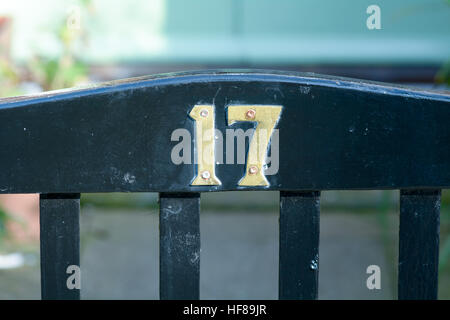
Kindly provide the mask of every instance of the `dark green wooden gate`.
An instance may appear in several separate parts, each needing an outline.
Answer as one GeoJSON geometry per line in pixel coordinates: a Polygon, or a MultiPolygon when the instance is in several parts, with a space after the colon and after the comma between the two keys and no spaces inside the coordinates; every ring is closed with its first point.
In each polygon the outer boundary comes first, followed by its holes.
{"type": "Polygon", "coordinates": [[[365,81],[297,73],[231,70],[170,74],[114,82],[85,88],[0,100],[0,193],[40,193],[41,255],[42,299],[79,299],[79,289],[68,289],[66,267],[79,264],[79,225],[80,193],[97,192],[160,192],[160,299],[199,299],[200,238],[199,221],[200,193],[217,191],[280,190],[279,299],[316,299],[319,268],[319,202],[321,190],[400,189],[399,299],[436,299],[438,271],[440,190],[450,186],[450,95],[446,94],[365,81]],[[192,133],[192,147],[196,150],[195,122],[189,115],[195,105],[213,106],[215,128],[223,133],[229,127],[249,129],[257,106],[282,106],[282,111],[276,126],[279,133],[279,171],[275,174],[266,176],[267,184],[239,185],[242,175],[257,173],[263,167],[224,163],[212,164],[220,183],[192,184],[193,178],[200,174],[209,182],[210,173],[198,172],[198,164],[175,164],[171,159],[171,151],[175,143],[170,138],[175,129],[183,128],[192,133]],[[229,109],[237,105],[255,109],[245,115],[250,120],[230,124],[229,109]]]}

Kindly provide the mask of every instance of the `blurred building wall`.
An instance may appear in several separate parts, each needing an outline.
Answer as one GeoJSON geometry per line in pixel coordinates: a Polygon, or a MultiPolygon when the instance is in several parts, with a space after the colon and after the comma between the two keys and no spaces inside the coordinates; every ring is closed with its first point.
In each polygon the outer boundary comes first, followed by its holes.
{"type": "Polygon", "coordinates": [[[69,1],[45,0],[36,1],[17,0],[0,2],[0,15],[10,15],[14,21],[12,54],[15,59],[24,60],[34,53],[45,55],[56,55],[60,49],[54,38],[55,31],[75,6],[80,6],[80,27],[88,32],[88,40],[77,48],[80,57],[93,64],[140,63],[188,64],[199,63],[242,65],[323,64],[392,64],[441,65],[450,58],[450,3],[445,0],[340,0],[323,0],[319,2],[312,0],[225,0],[221,1],[201,0],[131,0],[127,1],[111,0],[69,1]],[[367,16],[366,9],[371,4],[377,4],[381,10],[381,30],[369,30],[366,25],[367,16]]]}

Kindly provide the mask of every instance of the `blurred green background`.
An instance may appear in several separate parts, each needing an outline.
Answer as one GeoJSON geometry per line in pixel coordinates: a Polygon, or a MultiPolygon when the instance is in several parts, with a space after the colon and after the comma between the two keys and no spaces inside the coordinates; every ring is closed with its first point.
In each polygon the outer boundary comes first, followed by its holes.
{"type": "MultiPolygon", "coordinates": [[[[88,0],[68,1],[44,0],[38,1],[16,0],[0,2],[0,97],[20,95],[148,74],[196,69],[231,67],[306,71],[405,84],[448,91],[450,63],[450,1],[444,0],[313,1],[279,0],[150,0],[88,0]],[[381,10],[381,30],[369,30],[366,25],[368,5],[377,4],[381,10]]],[[[372,295],[361,285],[347,288],[332,275],[333,269],[321,271],[321,280],[331,283],[322,289],[324,298],[395,298],[398,220],[398,191],[322,192],[322,220],[325,224],[320,258],[325,260],[337,252],[332,243],[345,247],[341,254],[354,262],[347,265],[334,259],[342,279],[358,272],[365,276],[366,260],[385,266],[388,290],[381,295],[372,295]],[[373,256],[364,249],[366,229],[374,230],[373,256]],[[343,221],[353,221],[364,230],[348,227],[343,221]],[[344,249],[353,242],[362,244],[353,251],[344,249]]],[[[114,234],[119,235],[116,243],[125,243],[124,251],[131,251],[142,242],[150,239],[136,239],[132,236],[142,223],[142,214],[157,224],[157,194],[120,194],[82,194],[82,243],[85,254],[86,277],[94,283],[96,278],[108,279],[108,272],[98,267],[94,261],[103,252],[113,252],[114,234]]],[[[38,214],[23,217],[19,211],[0,207],[0,253],[22,252],[26,258],[22,266],[11,270],[0,270],[0,280],[8,287],[0,298],[35,298],[33,289],[39,294],[38,242],[34,239],[25,241],[17,240],[7,225],[17,222],[24,231],[32,229],[38,214]]],[[[235,217],[226,230],[231,234],[242,217],[264,221],[268,217],[276,217],[278,210],[278,192],[234,192],[202,195],[202,208],[207,221],[209,217],[235,217]],[[233,211],[243,214],[233,216],[233,211]]],[[[439,298],[450,300],[450,193],[444,189],[442,200],[439,298]]],[[[105,284],[87,288],[87,298],[128,298],[131,292],[125,290],[127,282],[139,284],[139,280],[129,279],[115,284],[104,280],[105,284]]],[[[231,298],[251,297],[254,292],[246,286],[222,295],[212,288],[205,288],[206,297],[231,298]]],[[[250,245],[246,250],[258,251],[262,241],[249,224],[243,237],[250,245]]],[[[271,245],[276,237],[276,220],[268,220],[267,242],[271,245]]],[[[230,253],[229,259],[240,257],[234,266],[240,270],[250,252],[230,253]]],[[[113,262],[123,267],[122,272],[129,266],[128,256],[113,262]]],[[[235,273],[221,283],[243,282],[235,273]]],[[[206,259],[212,267],[220,257],[209,259],[206,251],[206,259]]],[[[264,262],[264,256],[254,259],[256,267],[264,262]]],[[[218,239],[206,232],[212,244],[218,239]]],[[[157,261],[157,253],[152,251],[152,261],[157,261]]],[[[277,248],[263,247],[273,254],[277,248]]],[[[269,272],[276,272],[274,261],[269,272]]],[[[148,289],[144,286],[136,295],[148,289]]],[[[270,294],[261,298],[277,297],[270,294]]]]}

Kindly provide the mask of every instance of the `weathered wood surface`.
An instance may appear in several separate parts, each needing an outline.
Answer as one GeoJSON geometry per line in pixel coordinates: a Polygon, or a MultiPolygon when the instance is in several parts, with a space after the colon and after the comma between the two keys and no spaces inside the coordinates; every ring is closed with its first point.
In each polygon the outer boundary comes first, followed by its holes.
{"type": "Polygon", "coordinates": [[[306,300],[317,299],[318,293],[319,257],[320,207],[319,203],[320,197],[320,192],[280,192],[280,237],[279,246],[280,250],[279,257],[279,298],[285,300],[306,300]]]}
{"type": "Polygon", "coordinates": [[[418,299],[437,299],[438,289],[439,242],[440,210],[441,190],[402,190],[400,197],[400,222],[399,245],[399,264],[398,287],[398,298],[403,300],[418,299]]]}
{"type": "MultiPolygon", "coordinates": [[[[172,74],[115,82],[83,89],[54,92],[31,97],[0,99],[0,166],[6,170],[0,170],[0,193],[50,193],[136,191],[175,192],[195,192],[233,190],[292,190],[435,188],[450,187],[450,95],[356,80],[286,72],[248,71],[213,71],[207,72],[172,74]],[[178,128],[187,128],[194,137],[194,121],[187,116],[191,108],[199,103],[215,105],[215,126],[224,133],[226,128],[225,108],[232,104],[267,104],[284,106],[278,125],[280,146],[280,166],[278,174],[267,176],[270,187],[238,187],[237,183],[244,173],[245,164],[216,164],[216,174],[223,184],[216,186],[191,186],[190,182],[196,174],[196,164],[175,165],[171,161],[171,149],[179,142],[171,141],[171,133],[178,128]]],[[[251,123],[239,122],[231,127],[246,129],[252,127],[251,123]]]]}
{"type": "Polygon", "coordinates": [[[160,215],[160,299],[164,300],[185,299],[192,300],[199,299],[200,261],[200,227],[199,223],[200,203],[200,194],[196,193],[183,193],[179,194],[167,193],[160,193],[159,197],[160,215]]]}
{"type": "MultiPolygon", "coordinates": [[[[67,284],[69,279],[71,285],[75,282],[68,278],[76,272],[72,268],[80,268],[80,224],[79,220],[80,208],[80,194],[42,194],[40,197],[40,251],[41,273],[41,293],[42,299],[51,300],[76,300],[80,299],[80,289],[67,284]]],[[[78,281],[82,281],[79,277],[78,281]]]]}

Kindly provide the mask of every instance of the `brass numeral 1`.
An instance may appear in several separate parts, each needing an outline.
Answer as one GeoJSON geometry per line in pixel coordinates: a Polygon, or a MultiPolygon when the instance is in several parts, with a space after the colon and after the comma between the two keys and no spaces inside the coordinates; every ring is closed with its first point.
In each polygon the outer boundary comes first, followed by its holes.
{"type": "Polygon", "coordinates": [[[190,112],[189,116],[195,120],[196,126],[195,131],[198,168],[197,166],[197,175],[190,185],[220,185],[221,183],[215,174],[215,158],[214,154],[215,150],[215,143],[214,139],[215,129],[214,120],[215,116],[214,111],[214,106],[210,105],[195,105],[190,112]]]}

